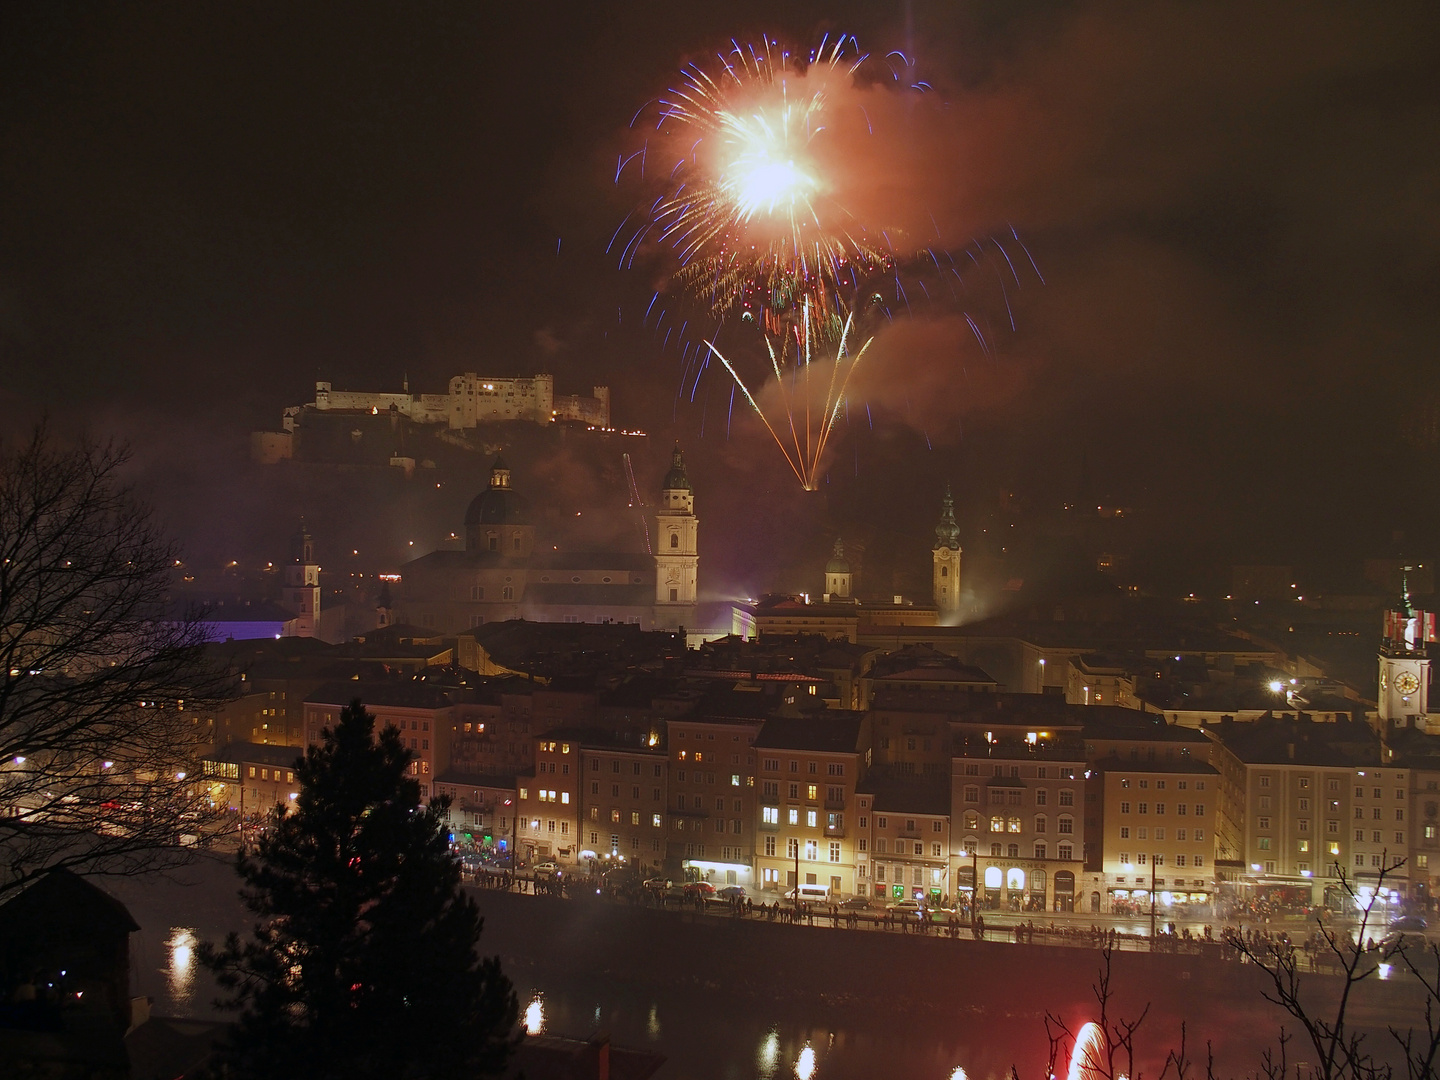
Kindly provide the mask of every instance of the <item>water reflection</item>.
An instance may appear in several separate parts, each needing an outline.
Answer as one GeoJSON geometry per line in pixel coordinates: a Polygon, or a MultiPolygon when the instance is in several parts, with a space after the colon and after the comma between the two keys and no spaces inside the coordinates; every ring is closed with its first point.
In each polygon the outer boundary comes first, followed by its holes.
{"type": "Polygon", "coordinates": [[[799,1080],[811,1080],[814,1074],[816,1057],[814,1049],[807,1043],[801,1052],[795,1066],[795,1074],[799,1080]]]}
{"type": "Polygon", "coordinates": [[[194,929],[189,927],[172,927],[171,932],[165,943],[168,959],[165,971],[168,994],[179,1015],[189,1015],[194,989],[194,950],[197,943],[194,929]]]}
{"type": "Polygon", "coordinates": [[[769,1080],[773,1077],[778,1060],[779,1045],[778,1032],[773,1027],[764,1037],[757,1052],[757,1062],[760,1080],[769,1080]]]}
{"type": "Polygon", "coordinates": [[[544,1033],[545,1027],[545,1019],[543,999],[543,995],[537,992],[526,1008],[524,1015],[525,1030],[527,1035],[539,1035],[544,1033]]]}
{"type": "Polygon", "coordinates": [[[649,1011],[647,1025],[647,1035],[652,1041],[657,1040],[660,1036],[660,1026],[658,1018],[658,1006],[652,1002],[649,1011]]]}

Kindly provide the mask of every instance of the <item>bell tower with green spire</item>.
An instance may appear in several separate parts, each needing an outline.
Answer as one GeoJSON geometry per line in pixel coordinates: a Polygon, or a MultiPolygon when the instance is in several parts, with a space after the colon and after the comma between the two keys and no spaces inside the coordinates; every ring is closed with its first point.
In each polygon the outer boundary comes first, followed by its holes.
{"type": "Polygon", "coordinates": [[[952,621],[959,615],[960,601],[960,579],[962,551],[959,541],[959,529],[955,519],[952,493],[947,483],[943,501],[941,517],[935,529],[935,544],[932,550],[933,560],[932,597],[942,623],[952,621]]]}

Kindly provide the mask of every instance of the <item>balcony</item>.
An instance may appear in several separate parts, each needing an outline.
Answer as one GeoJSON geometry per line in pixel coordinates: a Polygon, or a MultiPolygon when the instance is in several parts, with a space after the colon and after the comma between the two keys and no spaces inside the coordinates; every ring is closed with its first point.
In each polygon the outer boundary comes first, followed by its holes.
{"type": "Polygon", "coordinates": [[[779,822],[767,822],[762,819],[759,824],[759,829],[763,832],[775,832],[779,830],[780,826],[779,822]]]}
{"type": "Polygon", "coordinates": [[[832,838],[839,838],[845,836],[845,828],[843,824],[826,825],[823,830],[824,836],[832,838]]]}
{"type": "Polygon", "coordinates": [[[824,808],[829,811],[843,811],[846,805],[844,799],[836,800],[826,799],[824,802],[824,808]]]}

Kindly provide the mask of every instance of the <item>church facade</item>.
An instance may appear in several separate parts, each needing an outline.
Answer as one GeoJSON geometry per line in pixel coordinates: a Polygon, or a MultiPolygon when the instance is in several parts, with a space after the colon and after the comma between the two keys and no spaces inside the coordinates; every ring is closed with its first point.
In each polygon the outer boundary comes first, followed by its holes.
{"type": "Polygon", "coordinates": [[[694,512],[694,495],[678,444],[663,486],[655,522],[656,552],[563,552],[536,545],[535,529],[525,497],[513,487],[510,469],[498,457],[492,467],[487,488],[471,502],[464,521],[465,549],[435,551],[402,566],[402,620],[452,635],[489,622],[517,619],[545,622],[620,622],[655,631],[695,626],[698,579],[698,522],[694,512]]]}

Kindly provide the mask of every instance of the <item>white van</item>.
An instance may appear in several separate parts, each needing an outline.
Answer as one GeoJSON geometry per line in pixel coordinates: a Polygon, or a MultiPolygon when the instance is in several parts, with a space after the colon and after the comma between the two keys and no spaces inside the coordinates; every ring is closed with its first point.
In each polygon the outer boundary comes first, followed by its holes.
{"type": "Polygon", "coordinates": [[[791,894],[802,901],[823,903],[828,902],[830,890],[828,885],[810,884],[802,884],[798,886],[798,892],[791,894]]]}

